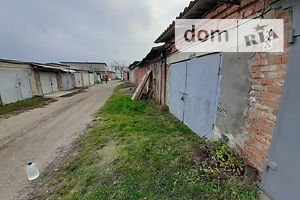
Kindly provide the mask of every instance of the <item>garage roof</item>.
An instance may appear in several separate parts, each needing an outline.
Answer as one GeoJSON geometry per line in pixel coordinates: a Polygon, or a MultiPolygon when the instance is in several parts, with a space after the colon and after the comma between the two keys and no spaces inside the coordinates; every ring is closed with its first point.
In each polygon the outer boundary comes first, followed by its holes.
{"type": "Polygon", "coordinates": [[[106,72],[107,70],[107,64],[102,62],[60,62],[60,63],[71,66],[72,69],[77,70],[85,70],[99,72],[106,72]]]}
{"type": "Polygon", "coordinates": [[[73,73],[77,71],[72,70],[65,69],[65,68],[58,67],[46,65],[38,63],[35,63],[31,62],[30,64],[34,69],[38,69],[46,71],[50,71],[59,72],[59,71],[67,73],[73,73]]]}
{"type": "MultiPolygon", "coordinates": [[[[208,12],[213,9],[217,7],[221,4],[219,0],[194,0],[189,3],[189,5],[175,18],[178,19],[198,19],[202,17],[208,12]]],[[[173,21],[167,28],[155,41],[155,43],[160,43],[165,42],[175,37],[175,21],[173,21]]],[[[230,2],[230,0],[227,1],[230,2]]]]}

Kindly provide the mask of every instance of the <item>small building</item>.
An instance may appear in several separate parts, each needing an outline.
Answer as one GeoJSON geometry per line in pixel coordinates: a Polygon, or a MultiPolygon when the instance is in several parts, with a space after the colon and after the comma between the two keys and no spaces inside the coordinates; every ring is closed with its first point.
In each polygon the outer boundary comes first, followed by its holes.
{"type": "MultiPolygon", "coordinates": [[[[71,88],[77,87],[76,84],[76,82],[78,86],[79,85],[81,84],[81,81],[79,82],[76,81],[76,79],[75,75],[76,71],[71,69],[71,66],[63,64],[55,63],[47,63],[46,66],[49,66],[57,68],[60,70],[58,73],[57,77],[58,79],[59,90],[66,90],[73,89],[71,88]]],[[[77,74],[76,76],[78,76],[77,74]]]]}
{"type": "Polygon", "coordinates": [[[60,89],[58,79],[59,74],[61,71],[62,70],[58,67],[55,67],[42,64],[38,63],[30,63],[33,68],[38,75],[36,78],[38,79],[37,83],[39,83],[42,90],[42,94],[44,95],[59,91],[60,89]]]}
{"type": "Polygon", "coordinates": [[[18,61],[12,60],[0,59],[0,104],[7,104],[30,98],[37,95],[42,95],[41,90],[38,90],[36,79],[37,74],[34,71],[29,63],[25,62],[18,61]]]}

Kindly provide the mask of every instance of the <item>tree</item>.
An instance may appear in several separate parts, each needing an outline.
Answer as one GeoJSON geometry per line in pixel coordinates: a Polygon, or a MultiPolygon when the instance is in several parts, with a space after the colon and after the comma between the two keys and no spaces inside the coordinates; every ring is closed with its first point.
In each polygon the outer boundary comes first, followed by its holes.
{"type": "Polygon", "coordinates": [[[111,68],[115,70],[115,71],[119,71],[121,76],[122,81],[123,79],[123,73],[128,67],[125,62],[126,61],[120,61],[114,60],[111,65],[111,68]]]}

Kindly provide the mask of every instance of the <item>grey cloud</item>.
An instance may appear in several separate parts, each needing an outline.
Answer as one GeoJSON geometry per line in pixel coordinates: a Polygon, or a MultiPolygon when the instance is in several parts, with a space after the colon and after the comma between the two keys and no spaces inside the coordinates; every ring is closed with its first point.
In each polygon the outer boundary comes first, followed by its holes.
{"type": "Polygon", "coordinates": [[[156,0],[113,0],[109,1],[99,0],[29,0],[24,1],[18,0],[2,0],[0,8],[0,57],[3,58],[41,62],[78,61],[86,60],[93,61],[102,61],[110,63],[114,60],[124,60],[128,63],[136,59],[141,59],[153,45],[153,41],[174,18],[183,7],[187,5],[188,0],[183,1],[179,0],[165,0],[164,2],[156,0]],[[165,12],[158,6],[166,6],[165,12]],[[174,10],[170,3],[173,2],[174,10]]]}

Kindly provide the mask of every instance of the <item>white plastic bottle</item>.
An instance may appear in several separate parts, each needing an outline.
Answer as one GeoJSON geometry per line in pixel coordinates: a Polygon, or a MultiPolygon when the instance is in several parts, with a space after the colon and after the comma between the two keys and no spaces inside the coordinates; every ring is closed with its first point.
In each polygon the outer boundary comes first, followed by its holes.
{"type": "Polygon", "coordinates": [[[35,180],[39,175],[39,171],[35,163],[29,162],[28,161],[26,168],[25,168],[28,179],[29,180],[35,180]]]}

